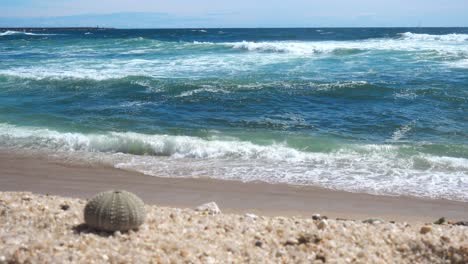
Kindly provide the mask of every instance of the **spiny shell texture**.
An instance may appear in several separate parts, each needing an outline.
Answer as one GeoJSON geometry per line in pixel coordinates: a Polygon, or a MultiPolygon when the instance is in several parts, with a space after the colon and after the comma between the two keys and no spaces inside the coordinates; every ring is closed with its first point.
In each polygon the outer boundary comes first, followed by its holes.
{"type": "Polygon", "coordinates": [[[123,190],[110,190],[112,191],[101,192],[91,199],[86,205],[84,211],[84,218],[87,225],[96,229],[107,231],[124,231],[137,228],[144,222],[146,215],[143,201],[134,194],[123,190]]]}

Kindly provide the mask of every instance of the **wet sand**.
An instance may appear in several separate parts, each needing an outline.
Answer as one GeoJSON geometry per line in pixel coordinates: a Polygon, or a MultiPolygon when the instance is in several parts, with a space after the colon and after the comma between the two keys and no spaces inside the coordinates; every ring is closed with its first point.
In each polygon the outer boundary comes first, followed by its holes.
{"type": "Polygon", "coordinates": [[[468,203],[444,200],[434,200],[403,197],[380,196],[345,192],[306,186],[293,186],[282,184],[270,184],[258,182],[252,183],[206,179],[188,179],[160,178],[103,166],[88,166],[59,162],[46,157],[31,156],[8,152],[0,152],[0,191],[29,191],[34,193],[59,195],[67,197],[88,198],[100,191],[111,189],[123,189],[136,193],[147,203],[175,207],[193,207],[206,202],[214,201],[226,212],[253,212],[261,215],[308,216],[317,213],[331,217],[359,219],[374,217],[390,220],[414,222],[432,221],[443,216],[449,219],[458,220],[464,220],[468,218],[468,203]]]}

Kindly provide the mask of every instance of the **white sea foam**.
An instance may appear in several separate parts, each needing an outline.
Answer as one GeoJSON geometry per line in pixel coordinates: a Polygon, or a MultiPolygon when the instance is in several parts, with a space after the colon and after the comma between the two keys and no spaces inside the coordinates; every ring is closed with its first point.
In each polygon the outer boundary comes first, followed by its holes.
{"type": "MultiPolygon", "coordinates": [[[[443,39],[459,39],[454,44],[437,41],[428,41],[423,38],[379,39],[373,39],[358,41],[283,41],[257,42],[244,41],[240,42],[220,43],[223,45],[237,49],[250,51],[286,53],[302,55],[312,55],[333,53],[343,51],[360,51],[362,52],[369,51],[435,51],[444,54],[468,54],[468,47],[465,45],[458,45],[460,41],[465,37],[458,35],[454,37],[445,36],[443,39]]],[[[214,43],[197,43],[199,44],[214,45],[214,43]]]]}
{"type": "Polygon", "coordinates": [[[250,42],[245,41],[241,42],[225,43],[225,45],[231,46],[235,49],[242,49],[250,51],[266,51],[287,53],[300,54],[312,54],[316,53],[329,52],[335,49],[332,47],[326,47],[322,45],[308,42],[291,42],[287,41],[279,42],[250,42]]]}
{"type": "Polygon", "coordinates": [[[446,65],[451,68],[455,68],[468,69],[468,59],[462,59],[462,60],[447,62],[446,65]]]}
{"type": "Polygon", "coordinates": [[[224,89],[213,87],[215,86],[207,85],[202,85],[201,88],[196,89],[188,91],[183,92],[175,97],[187,97],[192,96],[196,94],[205,92],[212,93],[230,93],[230,91],[224,89]]]}
{"type": "Polygon", "coordinates": [[[191,78],[217,76],[221,73],[225,75],[233,75],[237,73],[251,71],[261,66],[284,61],[288,61],[289,58],[278,58],[277,55],[273,56],[261,56],[254,54],[240,57],[234,54],[230,54],[221,56],[218,54],[207,54],[209,55],[183,57],[172,59],[113,59],[104,61],[99,59],[77,59],[66,61],[61,60],[49,61],[46,64],[0,69],[0,75],[6,75],[39,80],[47,78],[56,79],[65,79],[69,78],[102,80],[132,76],[145,76],[157,78],[165,78],[169,77],[174,78],[191,76],[191,78]]]}
{"type": "Polygon", "coordinates": [[[56,35],[58,34],[53,34],[35,33],[28,32],[14,31],[4,31],[6,32],[2,32],[1,31],[0,36],[20,35],[24,35],[37,36],[47,36],[56,35]]]}
{"type": "Polygon", "coordinates": [[[465,45],[458,45],[468,41],[468,34],[452,34],[440,35],[418,34],[407,32],[400,34],[402,38],[383,38],[349,41],[274,41],[254,42],[250,41],[232,42],[219,43],[207,42],[194,42],[195,44],[216,45],[224,45],[236,49],[251,51],[287,53],[295,54],[308,55],[330,53],[342,50],[353,50],[370,51],[374,50],[411,51],[434,51],[447,53],[463,53],[468,54],[468,47],[465,45]]]}
{"type": "Polygon", "coordinates": [[[5,148],[36,150],[42,150],[62,158],[73,159],[85,162],[102,162],[123,169],[137,171],[150,175],[162,177],[208,177],[246,181],[253,181],[257,180],[276,183],[315,185],[349,191],[391,195],[407,195],[468,201],[468,159],[422,154],[407,156],[400,154],[400,145],[344,145],[337,150],[329,153],[301,151],[290,147],[285,143],[279,143],[268,145],[260,145],[230,137],[215,136],[207,139],[185,136],[155,135],[110,132],[101,134],[66,133],[42,128],[20,127],[0,123],[0,147],[5,148]]]}
{"type": "Polygon", "coordinates": [[[409,123],[411,124],[407,124],[400,127],[398,129],[394,131],[391,137],[391,141],[393,141],[395,142],[400,140],[405,137],[408,132],[412,130],[414,123],[409,123]]]}
{"type": "MultiPolygon", "coordinates": [[[[413,59],[421,59],[421,61],[434,60],[444,62],[451,68],[466,68],[466,59],[468,55],[468,45],[459,41],[442,41],[428,37],[424,38],[416,34],[403,33],[406,35],[399,38],[385,38],[350,41],[304,41],[230,42],[223,43],[203,42],[165,42],[136,38],[122,41],[119,45],[114,45],[104,49],[100,47],[96,49],[92,46],[81,47],[77,45],[61,47],[59,50],[51,52],[62,58],[45,60],[40,64],[32,64],[28,66],[18,66],[14,63],[9,67],[1,67],[0,74],[35,79],[54,78],[58,79],[69,78],[82,78],[100,80],[133,76],[145,76],[157,78],[202,77],[232,76],[245,72],[257,71],[265,66],[274,66],[300,59],[302,61],[291,68],[290,72],[305,71],[313,71],[314,67],[310,67],[308,63],[314,60],[329,56],[360,56],[361,53],[387,51],[412,52],[413,59]],[[101,59],[100,55],[115,54],[133,54],[166,52],[170,49],[178,50],[188,48],[196,50],[198,46],[207,46],[200,50],[215,48],[225,48],[247,52],[217,53],[210,52],[193,55],[183,55],[170,57],[158,56],[145,59],[135,59],[126,57],[111,59],[101,59]],[[78,57],[68,61],[67,56],[75,56],[79,52],[78,57]],[[132,43],[141,40],[145,40],[140,43],[132,43]],[[132,41],[130,44],[124,41],[132,41]]],[[[453,34],[451,35],[442,35],[441,39],[451,39],[460,40],[464,38],[464,34],[453,34]]],[[[50,50],[37,50],[33,52],[49,54],[50,50]]]]}
{"type": "Polygon", "coordinates": [[[399,34],[401,35],[403,39],[409,40],[430,41],[436,41],[457,42],[464,42],[468,41],[468,34],[454,34],[456,33],[442,35],[420,34],[409,32],[399,34]]]}
{"type": "Polygon", "coordinates": [[[361,87],[367,85],[369,85],[369,83],[365,81],[350,81],[346,82],[338,82],[332,83],[314,84],[310,84],[318,88],[318,90],[326,90],[335,89],[352,88],[361,87]]]}

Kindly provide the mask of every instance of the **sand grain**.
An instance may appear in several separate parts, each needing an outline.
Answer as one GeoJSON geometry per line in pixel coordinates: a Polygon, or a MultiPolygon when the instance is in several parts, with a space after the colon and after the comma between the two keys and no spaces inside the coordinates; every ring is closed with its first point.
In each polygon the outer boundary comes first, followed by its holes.
{"type": "Polygon", "coordinates": [[[400,223],[390,223],[368,224],[357,221],[324,220],[314,220],[311,218],[250,216],[231,214],[207,215],[193,210],[152,206],[146,206],[148,218],[140,230],[113,234],[97,232],[84,225],[82,216],[85,200],[20,192],[0,192],[0,263],[204,263],[302,263],[306,262],[319,263],[468,263],[468,228],[463,226],[443,225],[423,225],[400,223]],[[431,230],[420,231],[423,226],[431,230]]]}

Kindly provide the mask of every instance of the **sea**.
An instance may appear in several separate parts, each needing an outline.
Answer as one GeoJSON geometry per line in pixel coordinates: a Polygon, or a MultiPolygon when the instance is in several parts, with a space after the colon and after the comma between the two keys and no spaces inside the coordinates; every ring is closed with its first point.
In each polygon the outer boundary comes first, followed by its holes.
{"type": "Polygon", "coordinates": [[[30,153],[86,164],[99,164],[159,177],[185,177],[316,186],[336,190],[385,195],[468,201],[468,28],[311,28],[243,29],[210,28],[206,29],[132,29],[13,31],[0,31],[0,150],[30,153]]]}

